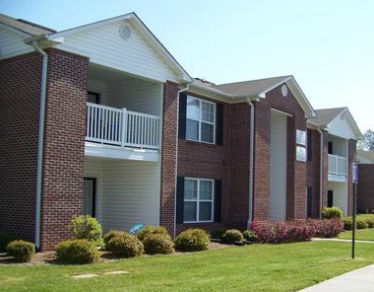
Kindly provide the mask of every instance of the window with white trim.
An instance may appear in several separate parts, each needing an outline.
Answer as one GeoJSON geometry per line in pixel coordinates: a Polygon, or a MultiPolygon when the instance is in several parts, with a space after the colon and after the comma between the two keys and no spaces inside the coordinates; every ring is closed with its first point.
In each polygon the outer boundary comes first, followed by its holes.
{"type": "Polygon", "coordinates": [[[189,140],[199,141],[209,143],[215,143],[215,128],[216,104],[211,102],[205,101],[191,96],[187,96],[187,108],[186,131],[186,138],[189,140]]]}
{"type": "Polygon", "coordinates": [[[212,222],[214,217],[213,218],[214,198],[214,180],[207,179],[185,178],[184,187],[184,209],[183,213],[184,217],[183,219],[184,223],[205,222],[212,222]]]}

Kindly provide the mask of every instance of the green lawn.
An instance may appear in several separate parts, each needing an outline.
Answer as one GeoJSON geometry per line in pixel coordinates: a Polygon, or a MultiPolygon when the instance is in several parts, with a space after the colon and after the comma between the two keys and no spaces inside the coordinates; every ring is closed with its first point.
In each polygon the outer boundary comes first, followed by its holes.
{"type": "MultiPolygon", "coordinates": [[[[374,241],[374,229],[362,229],[360,230],[356,230],[356,240],[374,241]]],[[[359,214],[358,213],[356,221],[357,220],[374,219],[374,214],[359,214]]],[[[338,237],[342,239],[352,239],[352,231],[344,231],[346,232],[342,232],[338,237]]]]}
{"type": "MultiPolygon", "coordinates": [[[[356,240],[374,241],[374,230],[373,228],[371,229],[366,229],[356,230],[356,240]]],[[[339,236],[339,238],[344,239],[352,239],[352,231],[344,231],[346,232],[342,232],[339,236]]]]}
{"type": "Polygon", "coordinates": [[[34,266],[0,265],[0,291],[4,292],[11,291],[108,291],[112,292],[121,291],[295,291],[356,268],[374,263],[374,247],[369,244],[357,244],[357,260],[350,260],[350,244],[343,242],[305,242],[279,245],[261,244],[242,247],[232,247],[197,253],[146,257],[80,266],[44,265],[34,266]],[[97,273],[101,276],[91,279],[73,279],[69,276],[83,273],[97,273]],[[106,276],[102,275],[105,271],[128,270],[130,274],[106,276]]]}

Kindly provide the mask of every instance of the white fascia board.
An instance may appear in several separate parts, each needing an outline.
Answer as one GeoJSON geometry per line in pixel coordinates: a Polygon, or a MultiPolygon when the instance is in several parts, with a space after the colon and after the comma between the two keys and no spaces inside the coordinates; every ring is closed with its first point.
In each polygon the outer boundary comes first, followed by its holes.
{"type": "Polygon", "coordinates": [[[115,17],[109,19],[103,20],[88,24],[69,29],[61,31],[56,33],[52,33],[48,35],[48,39],[53,39],[65,36],[79,32],[89,29],[91,29],[104,25],[113,23],[119,21],[132,18],[135,14],[134,12],[115,17]]]}
{"type": "Polygon", "coordinates": [[[286,78],[285,79],[278,83],[274,85],[259,93],[258,96],[261,97],[265,98],[267,93],[276,88],[282,84],[287,82],[289,80],[293,78],[291,76],[286,78]]]}
{"type": "Polygon", "coordinates": [[[314,109],[305,95],[300,87],[296,81],[293,77],[290,77],[287,82],[287,84],[297,100],[304,111],[305,113],[305,118],[309,118],[316,117],[317,115],[314,109]]]}

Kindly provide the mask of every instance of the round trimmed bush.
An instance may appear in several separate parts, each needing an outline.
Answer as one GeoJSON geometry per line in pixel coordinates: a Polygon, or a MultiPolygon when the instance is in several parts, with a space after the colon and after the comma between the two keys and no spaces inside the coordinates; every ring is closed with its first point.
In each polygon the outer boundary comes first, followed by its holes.
{"type": "Polygon", "coordinates": [[[162,234],[152,234],[148,236],[143,240],[144,248],[145,252],[148,254],[169,254],[174,252],[174,245],[173,241],[162,234]]]}
{"type": "Polygon", "coordinates": [[[235,229],[229,229],[223,234],[222,238],[222,242],[228,243],[241,242],[243,239],[243,235],[239,230],[235,229]]]}
{"type": "Polygon", "coordinates": [[[152,226],[148,225],[143,228],[138,232],[137,237],[139,240],[143,242],[144,239],[148,236],[152,234],[161,234],[169,238],[170,240],[170,236],[168,233],[166,228],[162,226],[152,226]]]}
{"type": "Polygon", "coordinates": [[[9,243],[15,240],[18,240],[19,238],[12,234],[12,233],[0,231],[0,253],[5,252],[6,252],[6,248],[9,243]]]}
{"type": "Polygon", "coordinates": [[[343,219],[344,226],[344,230],[352,230],[353,228],[353,222],[351,217],[348,217],[343,219]]]}
{"type": "Polygon", "coordinates": [[[366,219],[365,221],[367,224],[369,229],[370,228],[374,228],[374,219],[366,219]]]}
{"type": "Polygon", "coordinates": [[[17,262],[29,262],[34,254],[35,254],[35,246],[33,243],[21,240],[16,240],[14,241],[13,241],[7,245],[6,250],[8,256],[12,256],[17,262]]]}
{"type": "Polygon", "coordinates": [[[340,208],[336,207],[324,207],[322,211],[322,219],[326,219],[339,218],[339,219],[343,217],[343,212],[340,208]]]}
{"type": "Polygon", "coordinates": [[[178,251],[184,251],[189,252],[207,250],[209,245],[210,240],[210,236],[209,235],[205,230],[199,229],[189,229],[187,230],[182,232],[174,239],[175,247],[178,251]]]}
{"type": "Polygon", "coordinates": [[[68,227],[69,230],[73,235],[75,239],[84,239],[98,243],[101,243],[102,237],[102,228],[97,219],[92,217],[88,215],[82,215],[80,216],[74,216],[69,226],[68,227]]]}
{"type": "Polygon", "coordinates": [[[247,230],[243,232],[243,236],[245,240],[251,243],[253,243],[257,242],[258,238],[256,233],[252,231],[248,230],[247,230]]]}
{"type": "Polygon", "coordinates": [[[363,220],[358,220],[357,219],[356,224],[357,229],[366,229],[368,228],[368,224],[363,220]]]}
{"type": "Polygon", "coordinates": [[[123,236],[125,235],[125,231],[117,230],[110,230],[110,231],[106,233],[103,237],[103,239],[106,249],[108,245],[108,243],[109,241],[116,236],[123,236]]]}
{"type": "Polygon", "coordinates": [[[86,264],[95,262],[99,259],[99,254],[94,242],[84,239],[73,239],[64,241],[57,245],[55,249],[56,255],[56,261],[67,264],[86,264]]]}
{"type": "Polygon", "coordinates": [[[136,237],[130,234],[125,234],[121,236],[116,236],[109,240],[107,248],[110,251],[114,254],[123,257],[127,258],[141,256],[144,252],[144,247],[141,241],[136,237]]]}

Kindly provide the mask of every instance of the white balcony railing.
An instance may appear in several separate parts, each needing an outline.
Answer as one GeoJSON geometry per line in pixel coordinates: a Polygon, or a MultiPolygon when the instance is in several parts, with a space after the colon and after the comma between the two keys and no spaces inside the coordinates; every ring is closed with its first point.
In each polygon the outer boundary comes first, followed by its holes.
{"type": "Polygon", "coordinates": [[[132,147],[150,149],[159,149],[160,139],[160,117],[132,111],[129,111],[125,108],[120,109],[92,103],[87,103],[87,118],[86,141],[94,142],[125,147],[132,147]]]}
{"type": "Polygon", "coordinates": [[[329,154],[328,157],[328,170],[329,174],[343,176],[347,176],[347,158],[336,155],[329,154]]]}

